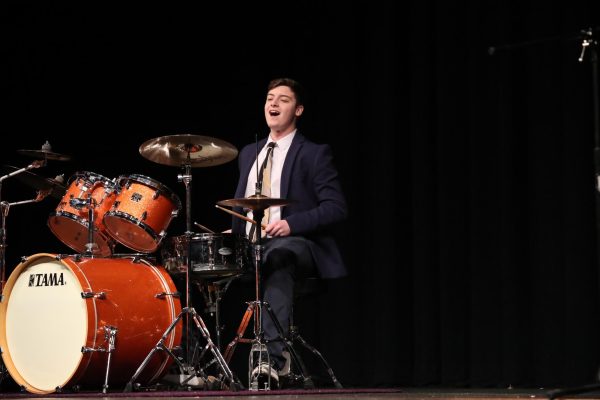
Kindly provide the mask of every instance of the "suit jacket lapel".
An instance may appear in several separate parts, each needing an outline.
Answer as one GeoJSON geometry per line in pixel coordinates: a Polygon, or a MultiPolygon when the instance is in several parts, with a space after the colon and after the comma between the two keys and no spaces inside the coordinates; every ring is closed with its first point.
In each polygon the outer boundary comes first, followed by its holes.
{"type": "Polygon", "coordinates": [[[281,198],[286,199],[288,195],[290,179],[292,171],[292,167],[305,139],[298,131],[294,137],[294,138],[286,156],[283,167],[282,171],[280,189],[281,198]]]}

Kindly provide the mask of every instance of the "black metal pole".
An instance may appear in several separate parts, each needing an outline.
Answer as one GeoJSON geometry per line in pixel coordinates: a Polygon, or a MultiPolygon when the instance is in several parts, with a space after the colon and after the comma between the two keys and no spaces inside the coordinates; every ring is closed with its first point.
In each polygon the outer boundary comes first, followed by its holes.
{"type": "MultiPolygon", "coordinates": [[[[596,207],[597,241],[600,236],[600,104],[598,80],[598,53],[597,48],[598,42],[593,36],[595,30],[600,32],[600,29],[594,29],[590,28],[582,31],[584,35],[582,43],[582,51],[578,61],[583,62],[585,58],[585,53],[589,51],[592,71],[592,77],[594,133],[594,156],[596,187],[596,207]]],[[[549,399],[553,399],[561,397],[595,391],[600,389],[600,382],[576,387],[553,390],[547,393],[549,399]]],[[[600,261],[600,246],[599,244],[597,255],[600,261]]],[[[596,375],[598,377],[599,370],[596,375]]]]}

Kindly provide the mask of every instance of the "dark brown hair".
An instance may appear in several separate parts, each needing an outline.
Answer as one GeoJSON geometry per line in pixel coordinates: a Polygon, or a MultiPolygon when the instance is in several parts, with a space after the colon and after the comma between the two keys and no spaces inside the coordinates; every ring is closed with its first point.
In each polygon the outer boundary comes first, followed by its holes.
{"type": "Polygon", "coordinates": [[[298,82],[290,78],[279,78],[269,81],[267,92],[277,87],[282,86],[286,86],[290,88],[295,95],[297,105],[304,105],[305,94],[302,85],[298,82]]]}

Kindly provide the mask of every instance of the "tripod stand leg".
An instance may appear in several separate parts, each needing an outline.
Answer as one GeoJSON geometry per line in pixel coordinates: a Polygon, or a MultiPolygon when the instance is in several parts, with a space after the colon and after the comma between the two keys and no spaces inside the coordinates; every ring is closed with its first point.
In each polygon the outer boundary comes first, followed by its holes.
{"type": "Polygon", "coordinates": [[[287,340],[282,327],[279,321],[270,306],[266,301],[261,304],[266,307],[267,313],[273,322],[275,326],[278,333],[279,337],[270,341],[274,341],[278,340],[282,341],[286,349],[289,353],[292,361],[296,366],[300,372],[303,383],[306,388],[314,388],[315,386],[301,358],[297,353],[291,341],[287,340]]]}
{"type": "Polygon", "coordinates": [[[171,350],[167,348],[164,344],[167,338],[181,318],[186,309],[183,309],[180,313],[169,326],[163,334],[155,346],[146,357],[136,371],[130,380],[126,385],[124,392],[131,392],[135,381],[143,371],[149,362],[151,358],[157,351],[162,350],[166,352],[176,361],[178,365],[182,368],[183,366],[171,350]]]}
{"type": "Polygon", "coordinates": [[[304,340],[299,334],[295,333],[292,337],[292,341],[296,339],[307,349],[317,356],[325,367],[325,368],[329,375],[335,387],[340,389],[344,387],[341,384],[337,379],[334,374],[332,369],[320,352],[314,347],[304,340]]]}
{"type": "Polygon", "coordinates": [[[108,387],[108,382],[110,367],[111,366],[112,354],[115,349],[115,342],[116,336],[118,329],[110,326],[105,327],[106,332],[105,334],[108,338],[108,350],[107,363],[105,375],[105,379],[103,387],[103,393],[107,393],[108,387]]]}
{"type": "Polygon", "coordinates": [[[236,347],[238,343],[242,340],[248,325],[253,315],[255,305],[254,302],[249,303],[247,310],[245,312],[239,327],[237,331],[236,336],[227,346],[224,355],[225,360],[229,363],[230,362],[236,347]]]}
{"type": "Polygon", "coordinates": [[[227,363],[223,357],[218,349],[212,341],[208,330],[203,320],[192,307],[190,311],[192,314],[192,318],[198,328],[207,342],[207,344],[203,353],[206,351],[206,348],[210,349],[225,376],[229,382],[231,390],[236,390],[238,384],[235,380],[234,376],[227,363]]]}
{"type": "Polygon", "coordinates": [[[335,376],[331,367],[319,351],[307,342],[297,333],[296,327],[291,327],[287,338],[284,334],[282,327],[268,303],[264,302],[268,313],[274,324],[279,334],[280,338],[278,338],[284,342],[286,348],[290,354],[291,360],[299,370],[300,374],[304,381],[304,386],[308,388],[315,388],[314,383],[309,375],[306,367],[301,358],[296,351],[293,345],[294,340],[298,340],[305,348],[311,352],[322,362],[333,383],[336,388],[344,388],[335,376]]]}

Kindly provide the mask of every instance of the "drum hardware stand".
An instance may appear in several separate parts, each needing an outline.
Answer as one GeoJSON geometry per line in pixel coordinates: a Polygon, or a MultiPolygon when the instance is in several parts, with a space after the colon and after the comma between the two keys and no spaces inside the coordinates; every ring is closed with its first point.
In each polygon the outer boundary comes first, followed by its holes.
{"type": "MultiPolygon", "coordinates": [[[[249,360],[249,374],[250,390],[262,390],[258,386],[258,378],[252,383],[252,374],[255,363],[255,354],[257,354],[259,364],[266,359],[270,367],[270,358],[267,348],[267,342],[282,341],[290,356],[290,360],[297,368],[304,383],[305,387],[314,387],[312,380],[307,374],[304,364],[293,346],[294,334],[285,336],[279,321],[268,303],[260,300],[260,293],[262,258],[263,247],[261,243],[262,234],[259,228],[266,208],[272,206],[289,204],[285,199],[274,199],[261,195],[261,179],[257,178],[256,195],[243,199],[234,199],[221,201],[220,204],[225,205],[238,206],[251,209],[253,213],[253,222],[257,228],[256,240],[254,244],[255,283],[256,299],[250,302],[237,331],[237,336],[229,343],[225,352],[225,359],[229,362],[238,342],[248,343],[252,344],[249,360]],[[266,314],[272,321],[278,333],[278,337],[271,340],[265,340],[262,325],[262,318],[263,306],[266,310],[266,314]],[[251,318],[254,318],[254,339],[247,339],[243,338],[244,333],[251,318]]],[[[268,371],[268,379],[263,390],[269,390],[271,386],[270,371],[268,371]]],[[[332,380],[336,382],[335,377],[330,373],[332,380]]]]}
{"type": "Polygon", "coordinates": [[[206,306],[205,311],[215,316],[215,322],[216,344],[218,349],[221,350],[221,335],[223,328],[220,319],[220,303],[223,297],[223,295],[227,290],[230,285],[239,276],[235,276],[207,283],[205,291],[201,281],[197,281],[195,282],[199,290],[203,295],[206,306]]]}
{"type": "MultiPolygon", "coordinates": [[[[26,167],[22,168],[0,177],[0,301],[4,301],[4,287],[6,283],[6,256],[7,240],[6,219],[9,213],[11,206],[36,202],[41,201],[45,196],[38,195],[35,199],[22,201],[11,203],[1,200],[2,184],[4,180],[34,168],[39,168],[47,165],[47,159],[42,160],[37,160],[26,167]]],[[[2,359],[0,357],[0,385],[2,384],[8,373],[8,371],[2,359]]]]}
{"type": "Polygon", "coordinates": [[[186,302],[185,306],[179,314],[162,335],[155,347],[151,350],[126,386],[124,392],[132,392],[135,381],[146,366],[154,353],[160,350],[164,351],[171,356],[178,366],[182,374],[191,375],[180,384],[187,384],[196,376],[200,377],[208,384],[208,378],[202,368],[195,368],[192,362],[191,351],[189,343],[191,334],[190,324],[192,320],[207,343],[199,357],[202,358],[205,353],[210,350],[228,383],[231,390],[236,390],[242,385],[234,379],[234,375],[225,361],[220,351],[211,340],[210,334],[204,322],[193,307],[190,306],[190,296],[191,238],[193,234],[192,230],[191,215],[191,183],[192,179],[191,170],[191,161],[190,152],[193,146],[192,144],[186,144],[187,159],[184,165],[186,174],[178,175],[178,181],[184,183],[186,192],[186,230],[185,234],[187,241],[186,272],[185,278],[186,282],[186,302]],[[166,339],[178,322],[186,315],[185,322],[186,344],[186,359],[187,363],[182,362],[165,344],[166,339]],[[193,376],[190,372],[194,372],[193,376]]]}
{"type": "MultiPolygon", "coordinates": [[[[105,379],[102,392],[106,395],[108,388],[108,380],[111,363],[112,355],[115,349],[115,345],[116,335],[118,331],[118,328],[111,326],[104,326],[105,332],[105,338],[108,342],[108,346],[106,349],[101,347],[97,348],[82,347],[81,351],[82,353],[97,352],[107,352],[107,363],[105,375],[105,379]]],[[[93,294],[89,295],[91,293],[82,293],[82,298],[96,297],[100,297],[93,294]]]]}
{"type": "Polygon", "coordinates": [[[1,215],[0,222],[0,300],[2,300],[4,286],[6,282],[5,259],[5,251],[7,247],[6,240],[6,218],[9,212],[10,206],[35,202],[35,199],[12,203],[1,201],[2,184],[4,180],[34,168],[39,168],[47,165],[47,160],[37,160],[26,167],[22,168],[0,177],[0,209],[1,215]]]}
{"type": "MultiPolygon", "coordinates": [[[[298,338],[303,345],[310,346],[298,335],[294,335],[290,330],[290,339],[286,338],[280,323],[268,303],[260,300],[256,301],[248,302],[248,307],[242,319],[235,338],[229,343],[225,352],[225,359],[229,363],[238,343],[252,343],[249,362],[249,372],[250,390],[261,390],[258,386],[258,382],[252,383],[252,370],[255,364],[254,356],[258,353],[258,363],[263,362],[263,357],[262,352],[266,353],[266,359],[270,366],[270,358],[266,346],[267,343],[273,341],[283,341],[286,349],[289,352],[291,360],[297,368],[300,373],[300,378],[303,382],[306,389],[315,387],[311,377],[308,374],[305,365],[293,346],[293,342],[294,338],[298,338]],[[263,340],[264,332],[260,331],[260,335],[255,335],[256,339],[248,339],[243,337],[251,318],[254,316],[255,325],[256,327],[256,320],[260,318],[261,308],[266,310],[269,317],[273,322],[278,332],[279,337],[272,340],[263,340]]],[[[341,388],[331,370],[327,364],[327,369],[337,388],[341,388]]],[[[270,390],[270,372],[268,378],[268,385],[263,390],[270,390]]],[[[312,351],[318,353],[318,350],[308,348],[312,351]]],[[[259,323],[261,330],[263,323],[259,323]]],[[[321,356],[322,361],[326,364],[321,356]]]]}
{"type": "Polygon", "coordinates": [[[78,198],[74,198],[69,200],[70,205],[75,208],[79,210],[87,207],[88,211],[88,240],[85,246],[86,248],[84,255],[85,257],[92,258],[94,257],[94,250],[99,250],[98,245],[94,241],[95,222],[94,211],[97,204],[95,199],[91,195],[84,199],[78,198]]]}
{"type": "MultiPolygon", "coordinates": [[[[1,222],[0,227],[0,297],[0,301],[4,301],[3,294],[4,286],[6,282],[5,277],[5,261],[6,239],[6,218],[8,214],[10,206],[8,202],[2,201],[0,203],[1,222]]],[[[0,357],[0,385],[4,382],[5,376],[6,378],[8,372],[6,367],[2,359],[0,357]]],[[[0,193],[1,191],[1,187],[2,181],[0,177],[0,193]]],[[[1,354],[1,348],[0,351],[1,354]]]]}
{"type": "MultiPolygon", "coordinates": [[[[320,351],[310,344],[300,335],[298,327],[293,321],[293,313],[288,335],[284,340],[288,344],[290,348],[293,348],[294,341],[297,341],[320,360],[331,379],[335,387],[341,390],[343,387],[334,374],[333,370],[323,356],[320,351]]],[[[305,388],[314,388],[314,384],[312,380],[309,376],[306,368],[300,357],[296,354],[290,353],[291,357],[291,360],[297,362],[296,366],[298,367],[305,388]]]]}
{"type": "Polygon", "coordinates": [[[167,329],[163,334],[161,338],[156,345],[146,357],[131,379],[127,384],[124,392],[131,392],[134,386],[135,381],[141,373],[150,360],[153,354],[160,350],[165,351],[177,363],[182,373],[192,375],[182,382],[182,384],[188,383],[193,377],[198,376],[202,378],[205,382],[208,382],[208,378],[202,369],[197,369],[190,365],[185,365],[165,344],[166,339],[184,314],[188,315],[194,322],[207,343],[202,352],[201,357],[209,350],[211,351],[229,384],[232,390],[237,390],[239,384],[235,380],[233,374],[218,349],[212,341],[208,330],[203,320],[192,307],[185,307],[167,329]],[[193,376],[190,372],[194,372],[193,376]]]}
{"type": "MultiPolygon", "coordinates": [[[[267,381],[264,388],[258,388],[258,379],[252,379],[252,373],[255,365],[260,365],[264,362],[271,366],[269,354],[267,350],[261,318],[263,309],[266,306],[267,313],[274,323],[281,337],[283,337],[283,331],[276,317],[267,302],[261,301],[260,292],[261,276],[260,271],[262,264],[262,256],[263,248],[261,239],[262,235],[260,228],[262,219],[264,215],[264,211],[266,207],[257,207],[253,212],[253,217],[257,227],[256,232],[256,241],[253,246],[254,250],[255,282],[255,300],[248,303],[248,307],[242,319],[235,338],[229,343],[225,351],[225,360],[229,363],[238,342],[247,343],[252,343],[249,358],[249,365],[248,378],[250,390],[271,390],[271,375],[269,370],[267,381]],[[243,337],[251,318],[254,318],[254,339],[245,339],[243,337]]],[[[257,196],[260,196],[261,183],[257,180],[257,196]]],[[[295,354],[292,348],[289,354],[295,354]]]]}
{"type": "MultiPolygon", "coordinates": [[[[188,307],[191,305],[190,294],[190,277],[191,261],[190,263],[192,230],[191,219],[191,188],[192,184],[191,163],[190,150],[191,152],[191,145],[186,145],[187,155],[187,159],[184,166],[185,170],[185,174],[178,174],[177,177],[178,182],[183,182],[185,187],[186,195],[186,230],[185,235],[187,243],[186,269],[185,278],[185,292],[186,290],[185,306],[188,307]]],[[[186,359],[189,363],[191,359],[190,344],[190,324],[189,317],[185,317],[186,349],[186,359]]]]}

